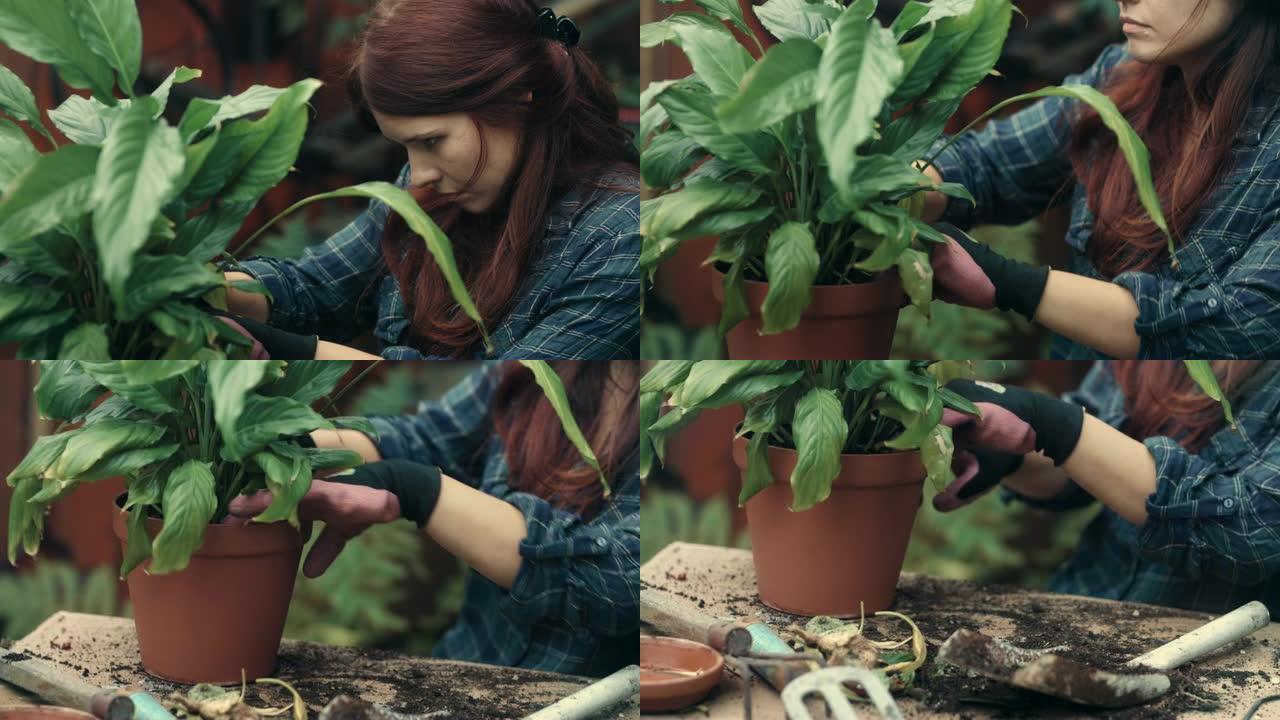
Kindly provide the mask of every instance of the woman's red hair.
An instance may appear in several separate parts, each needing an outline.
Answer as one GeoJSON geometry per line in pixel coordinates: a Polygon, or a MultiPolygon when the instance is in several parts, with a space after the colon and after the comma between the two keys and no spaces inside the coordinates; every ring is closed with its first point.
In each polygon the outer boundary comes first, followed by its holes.
{"type": "MultiPolygon", "coordinates": [[[[557,415],[533,377],[532,372],[519,363],[510,362],[493,398],[494,425],[503,441],[511,474],[510,487],[544,498],[556,506],[590,519],[601,509],[604,497],[597,471],[581,461],[580,454],[565,434],[557,415]]],[[[551,363],[564,383],[572,411],[610,482],[636,457],[639,434],[637,402],[640,373],[638,363],[630,361],[556,361],[551,363]]]]}
{"type": "MultiPolygon", "coordinates": [[[[592,186],[612,169],[635,172],[632,138],[619,119],[617,98],[600,70],[581,47],[570,48],[534,33],[538,8],[533,0],[382,0],[372,13],[348,78],[348,89],[359,111],[409,117],[466,112],[481,132],[481,157],[472,182],[485,164],[484,126],[523,128],[519,160],[497,210],[482,218],[463,213],[448,196],[435,195],[428,189],[410,191],[451,239],[460,271],[486,324],[492,328],[506,314],[538,254],[553,201],[569,189],[592,186]]],[[[397,280],[409,311],[412,342],[429,355],[461,356],[480,339],[479,329],[456,305],[439,270],[420,240],[392,213],[382,239],[383,260],[397,280]]]]}
{"type": "MultiPolygon", "coordinates": [[[[1276,72],[1279,29],[1273,0],[1245,2],[1191,92],[1178,65],[1129,61],[1118,66],[1103,90],[1132,125],[1149,150],[1155,186],[1175,243],[1179,245],[1230,164],[1232,146],[1251,106],[1257,83],[1269,72],[1276,72]]],[[[1147,271],[1167,261],[1167,241],[1140,203],[1135,182],[1113,134],[1103,124],[1099,113],[1085,104],[1073,128],[1069,156],[1076,176],[1085,187],[1089,205],[1096,218],[1088,253],[1095,267],[1107,279],[1130,270],[1147,271]]],[[[1208,2],[1201,0],[1187,24],[1198,20],[1208,2]]]]}
{"type": "MultiPolygon", "coordinates": [[[[1204,393],[1192,379],[1182,361],[1148,361],[1127,360],[1112,362],[1112,370],[1125,399],[1125,406],[1128,419],[1123,428],[1126,433],[1139,440],[1162,435],[1171,437],[1193,453],[1203,447],[1226,422],[1221,404],[1204,393]]],[[[1261,362],[1220,360],[1210,363],[1227,399],[1235,399],[1243,383],[1251,377],[1261,362]]]]}

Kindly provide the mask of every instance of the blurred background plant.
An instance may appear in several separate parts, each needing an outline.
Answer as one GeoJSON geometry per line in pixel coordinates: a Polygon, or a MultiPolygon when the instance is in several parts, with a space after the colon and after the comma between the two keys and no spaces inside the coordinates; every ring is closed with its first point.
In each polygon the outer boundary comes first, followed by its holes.
{"type": "Polygon", "coordinates": [[[28,572],[0,576],[0,637],[22,638],[57,610],[117,616],[130,615],[129,605],[118,592],[114,566],[99,566],[86,572],[65,560],[44,559],[28,572]]]}

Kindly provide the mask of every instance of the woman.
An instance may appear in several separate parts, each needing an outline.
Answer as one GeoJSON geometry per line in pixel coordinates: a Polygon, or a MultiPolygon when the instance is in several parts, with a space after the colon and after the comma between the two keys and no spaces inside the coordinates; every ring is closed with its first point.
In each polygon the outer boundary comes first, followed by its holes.
{"type": "Polygon", "coordinates": [[[1266,358],[1280,353],[1280,164],[1275,161],[1280,150],[1280,4],[1270,0],[1122,0],[1119,5],[1129,43],[1108,47],[1091,68],[1065,82],[1097,87],[1113,100],[1149,148],[1157,191],[1177,247],[1175,268],[1166,248],[1166,239],[1138,202],[1136,186],[1115,139],[1096,113],[1076,101],[1050,97],[1006,119],[994,121],[979,132],[962,134],[925,172],[935,180],[959,181],[973,193],[977,207],[930,192],[925,217],[966,228],[979,223],[1018,224],[1064,199],[1072,181],[1069,271],[1052,271],[1005,259],[949,227],[942,230],[956,241],[933,249],[935,292],[940,299],[976,307],[1015,310],[1054,332],[1054,358],[1266,358]]]}
{"type": "Polygon", "coordinates": [[[1213,361],[1214,370],[1233,407],[1239,429],[1228,427],[1220,405],[1199,390],[1180,361],[1124,361],[1095,364],[1077,391],[1059,399],[1020,388],[957,380],[949,386],[979,404],[981,420],[947,411],[946,423],[955,426],[957,479],[933,501],[941,512],[959,508],[999,482],[1010,495],[1041,509],[1066,510],[1100,502],[1104,508],[1086,529],[1075,553],[1051,578],[1050,590],[1216,612],[1228,611],[1250,600],[1261,600],[1280,620],[1280,375],[1276,361],[1213,361]]]}
{"type": "MultiPolygon", "coordinates": [[[[638,366],[629,362],[556,362],[573,410],[612,488],[607,498],[598,474],[582,462],[530,372],[518,363],[489,363],[445,394],[439,402],[424,403],[414,416],[370,418],[379,435],[374,438],[354,430],[317,431],[310,436],[317,447],[352,449],[367,461],[350,474],[315,480],[299,507],[301,520],[326,523],[303,565],[309,578],[321,574],[349,540],[373,524],[409,519],[470,567],[461,616],[434,647],[435,657],[599,676],[636,661],[639,590],[638,366]]],[[[271,502],[270,491],[239,497],[229,505],[232,516],[249,519],[265,510],[271,502]]]]}
{"type": "MultiPolygon", "coordinates": [[[[408,163],[396,184],[407,188],[451,238],[461,273],[489,329],[497,358],[615,359],[639,357],[638,179],[634,146],[619,120],[617,100],[597,66],[578,45],[577,25],[527,0],[384,0],[374,10],[349,76],[353,102],[389,139],[407,148],[408,163]]],[[[372,330],[386,359],[484,356],[479,327],[458,309],[423,241],[376,200],[352,224],[295,262],[258,256],[225,275],[228,281],[259,279],[271,297],[230,289],[229,309],[274,358],[370,358],[341,344],[372,330]]]]}

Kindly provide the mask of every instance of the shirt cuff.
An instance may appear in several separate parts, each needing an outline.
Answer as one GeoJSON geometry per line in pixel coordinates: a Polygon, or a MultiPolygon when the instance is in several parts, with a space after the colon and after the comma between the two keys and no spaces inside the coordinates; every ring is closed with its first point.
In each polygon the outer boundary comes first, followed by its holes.
{"type": "Polygon", "coordinates": [[[237,266],[223,268],[245,272],[263,284],[269,294],[269,307],[268,324],[278,328],[291,331],[305,327],[306,321],[297,310],[298,303],[292,289],[277,266],[279,259],[258,256],[239,262],[237,266]]]}
{"type": "Polygon", "coordinates": [[[378,437],[371,438],[383,459],[424,457],[425,453],[414,453],[411,448],[407,447],[408,443],[394,422],[384,417],[372,416],[367,418],[377,432],[378,437]]]}
{"type": "Polygon", "coordinates": [[[1126,289],[1133,295],[1139,311],[1134,328],[1140,339],[1139,358],[1204,357],[1193,347],[1188,327],[1210,319],[1223,312],[1226,302],[1221,288],[1215,285],[1189,289],[1180,283],[1161,279],[1152,274],[1143,272],[1125,272],[1114,277],[1113,283],[1126,289]]]}

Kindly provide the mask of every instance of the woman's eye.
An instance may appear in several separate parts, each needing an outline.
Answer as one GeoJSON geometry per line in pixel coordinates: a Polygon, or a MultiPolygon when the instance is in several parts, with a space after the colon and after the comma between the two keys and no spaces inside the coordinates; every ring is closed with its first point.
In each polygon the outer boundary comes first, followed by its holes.
{"type": "Polygon", "coordinates": [[[422,139],[420,142],[423,147],[428,149],[432,149],[438,145],[440,138],[436,137],[422,139]]]}

